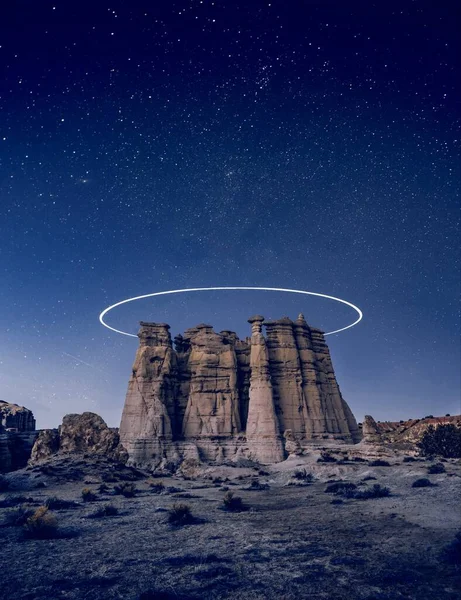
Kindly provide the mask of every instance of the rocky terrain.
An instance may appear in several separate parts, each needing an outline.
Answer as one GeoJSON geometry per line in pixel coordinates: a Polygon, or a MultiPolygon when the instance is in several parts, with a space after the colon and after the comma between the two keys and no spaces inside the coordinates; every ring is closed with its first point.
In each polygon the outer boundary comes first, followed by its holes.
{"type": "Polygon", "coordinates": [[[208,466],[189,459],[175,475],[153,476],[97,454],[56,454],[49,459],[3,476],[0,498],[0,537],[2,549],[0,597],[12,600],[89,599],[222,599],[253,600],[306,598],[348,600],[457,600],[461,573],[452,544],[460,527],[461,466],[459,460],[431,461],[398,456],[376,462],[348,454],[348,448],[328,446],[265,468],[244,460],[239,463],[208,466]],[[20,505],[32,512],[45,503],[56,519],[47,539],[35,539],[17,519],[20,505]],[[169,523],[174,504],[186,503],[192,515],[180,524],[169,523]],[[413,486],[420,479],[428,480],[422,488],[413,486]]]}

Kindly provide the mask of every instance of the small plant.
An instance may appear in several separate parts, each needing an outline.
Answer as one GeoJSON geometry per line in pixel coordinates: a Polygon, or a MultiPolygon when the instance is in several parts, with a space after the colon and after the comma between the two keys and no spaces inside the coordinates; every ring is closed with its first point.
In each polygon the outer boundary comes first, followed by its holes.
{"type": "Polygon", "coordinates": [[[266,483],[262,483],[258,480],[252,480],[248,489],[253,491],[269,489],[269,485],[266,483]]]}
{"type": "Polygon", "coordinates": [[[353,460],[355,462],[359,462],[363,463],[367,460],[361,457],[353,457],[352,461],[353,460]]]}
{"type": "Polygon", "coordinates": [[[389,462],[384,460],[378,459],[373,461],[372,461],[368,464],[371,466],[378,467],[376,466],[385,467],[389,467],[391,466],[389,462]]]}
{"type": "Polygon", "coordinates": [[[98,492],[101,494],[107,493],[109,492],[109,488],[106,483],[105,484],[104,482],[100,484],[98,488],[98,492]]]}
{"type": "Polygon", "coordinates": [[[165,491],[165,486],[163,482],[161,481],[149,481],[149,486],[152,492],[156,494],[160,494],[165,491]]]}
{"type": "Polygon", "coordinates": [[[34,513],[34,509],[25,506],[21,506],[14,509],[7,511],[4,516],[4,520],[3,524],[6,526],[23,526],[27,521],[34,513]]]}
{"type": "Polygon", "coordinates": [[[325,490],[325,493],[330,493],[338,495],[342,495],[346,493],[356,489],[358,487],[354,483],[348,482],[336,482],[328,485],[325,490]]]}
{"type": "Polygon", "coordinates": [[[365,490],[360,490],[354,491],[352,497],[355,499],[360,499],[364,500],[374,498],[386,497],[390,496],[390,492],[389,488],[382,486],[379,484],[374,484],[373,487],[365,490]]]}
{"type": "MultiPolygon", "coordinates": [[[[54,510],[74,508],[78,506],[75,502],[61,499],[57,497],[48,497],[45,502],[45,506],[50,509],[56,509],[54,510]]],[[[83,490],[82,493],[83,496],[83,490]]]]}
{"type": "Polygon", "coordinates": [[[314,477],[312,473],[311,473],[305,469],[298,469],[300,470],[296,470],[293,474],[293,477],[298,480],[301,480],[307,483],[311,483],[314,481],[314,477]]]}
{"type": "Polygon", "coordinates": [[[46,506],[41,506],[35,510],[35,511],[26,521],[24,525],[25,533],[27,537],[38,539],[49,539],[57,536],[58,525],[56,517],[52,514],[46,506]]]}
{"type": "Polygon", "coordinates": [[[121,483],[114,486],[114,493],[117,495],[122,495],[125,497],[134,497],[136,493],[136,488],[134,483],[124,482],[121,483]]]}
{"type": "Polygon", "coordinates": [[[317,462],[322,463],[330,463],[337,462],[337,459],[327,452],[321,452],[321,456],[317,459],[317,462]]]}
{"type": "Polygon", "coordinates": [[[441,456],[445,458],[461,458],[461,429],[452,424],[444,424],[437,427],[431,425],[427,428],[418,444],[422,455],[427,456],[441,456]]]}
{"type": "Polygon", "coordinates": [[[445,467],[443,464],[439,463],[435,463],[435,464],[430,465],[427,469],[428,474],[438,474],[445,473],[446,471],[445,467]]]}
{"type": "Polygon", "coordinates": [[[405,463],[414,462],[417,460],[412,456],[406,456],[403,458],[403,462],[405,463]]]}
{"type": "Polygon", "coordinates": [[[243,502],[241,497],[235,496],[232,491],[227,491],[223,498],[223,505],[225,510],[233,512],[241,512],[244,508],[243,502]]]}
{"type": "Polygon", "coordinates": [[[419,478],[412,483],[412,488],[430,487],[434,485],[429,479],[425,478],[419,478]]]}
{"type": "Polygon", "coordinates": [[[108,516],[114,516],[118,514],[118,510],[114,505],[110,504],[107,504],[97,509],[87,517],[92,518],[100,518],[108,516]]]}
{"type": "Polygon", "coordinates": [[[96,500],[97,497],[95,493],[89,488],[83,488],[81,493],[82,499],[85,502],[90,502],[96,500]]]}
{"type": "Polygon", "coordinates": [[[430,414],[432,415],[427,415],[423,418],[427,419],[430,418],[434,418],[434,415],[430,414]]]}
{"type": "Polygon", "coordinates": [[[169,523],[176,526],[180,526],[188,524],[193,522],[193,518],[191,510],[188,504],[174,504],[169,511],[168,520],[169,523]]]}
{"type": "Polygon", "coordinates": [[[442,550],[441,557],[445,562],[459,566],[461,566],[461,531],[456,534],[456,535],[454,540],[447,546],[442,550]]]}

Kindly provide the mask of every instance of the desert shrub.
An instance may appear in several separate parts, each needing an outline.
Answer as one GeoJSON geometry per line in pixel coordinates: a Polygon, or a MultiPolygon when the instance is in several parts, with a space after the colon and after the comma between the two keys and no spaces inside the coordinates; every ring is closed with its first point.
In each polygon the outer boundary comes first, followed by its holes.
{"type": "Polygon", "coordinates": [[[425,478],[419,478],[412,483],[412,487],[415,488],[426,487],[430,487],[434,485],[429,479],[425,478]]]}
{"type": "Polygon", "coordinates": [[[0,492],[5,492],[8,488],[9,486],[9,482],[4,476],[0,475],[0,492]]]}
{"type": "Polygon", "coordinates": [[[405,463],[414,462],[417,460],[412,456],[406,456],[403,458],[403,462],[405,463]]]}
{"type": "Polygon", "coordinates": [[[152,492],[156,494],[159,494],[165,491],[165,486],[163,482],[161,481],[149,481],[149,486],[152,492]]]}
{"type": "Polygon", "coordinates": [[[193,522],[193,518],[190,506],[186,504],[174,504],[169,511],[168,520],[169,523],[176,526],[181,526],[193,522]]]}
{"type": "Polygon", "coordinates": [[[90,488],[83,488],[81,492],[82,500],[85,502],[90,502],[96,500],[97,496],[90,488]]]}
{"type": "Polygon", "coordinates": [[[122,495],[125,497],[134,497],[136,493],[136,488],[134,483],[124,482],[121,483],[114,486],[114,493],[117,495],[122,495]]]}
{"type": "Polygon", "coordinates": [[[431,425],[427,428],[418,444],[421,454],[425,456],[430,456],[434,455],[446,458],[461,458],[461,429],[452,424],[444,424],[437,427],[431,425]]]}
{"type": "Polygon", "coordinates": [[[269,485],[266,483],[262,483],[258,480],[252,480],[248,489],[253,491],[269,489],[269,485]]]}
{"type": "Polygon", "coordinates": [[[223,506],[225,510],[233,512],[241,512],[244,508],[243,501],[241,497],[235,496],[233,492],[227,491],[223,498],[223,506]]]}
{"type": "Polygon", "coordinates": [[[445,562],[456,565],[461,566],[461,531],[456,534],[456,535],[454,540],[442,550],[441,557],[445,562]]]}
{"type": "Polygon", "coordinates": [[[428,474],[439,474],[447,472],[444,465],[440,463],[436,463],[429,466],[427,469],[428,474]]]}
{"type": "Polygon", "coordinates": [[[317,459],[317,462],[324,463],[330,463],[337,462],[337,459],[329,453],[327,452],[321,452],[321,456],[317,459]]]}
{"type": "MultiPolygon", "coordinates": [[[[48,497],[44,503],[47,508],[56,510],[61,509],[65,509],[74,508],[78,506],[78,504],[72,501],[64,500],[57,497],[48,497]]],[[[83,490],[82,495],[83,497],[83,490]]]]}
{"type": "Polygon", "coordinates": [[[294,471],[293,476],[295,479],[304,481],[307,483],[311,483],[314,481],[314,477],[312,473],[311,473],[305,469],[299,469],[299,470],[294,471]]]}
{"type": "Polygon", "coordinates": [[[46,506],[41,506],[35,510],[35,511],[26,521],[24,525],[25,533],[27,537],[38,539],[49,539],[57,536],[58,530],[58,525],[56,517],[52,514],[46,506]]]}
{"type": "Polygon", "coordinates": [[[362,462],[362,463],[366,462],[366,459],[365,459],[361,457],[353,457],[353,459],[351,459],[355,462],[362,462]]]}
{"type": "Polygon", "coordinates": [[[32,515],[34,514],[35,510],[31,508],[25,506],[21,506],[14,509],[9,510],[5,513],[4,517],[3,526],[23,526],[32,515]]]}
{"type": "Polygon", "coordinates": [[[369,463],[370,466],[374,466],[375,467],[379,466],[384,467],[389,467],[391,466],[389,462],[381,459],[377,459],[370,462],[369,463]]]}
{"type": "Polygon", "coordinates": [[[390,492],[389,488],[382,486],[379,484],[374,484],[372,487],[364,490],[358,490],[354,491],[351,497],[355,499],[360,499],[364,500],[374,498],[385,497],[390,496],[390,492]]]}
{"type": "Polygon", "coordinates": [[[425,419],[430,418],[434,418],[434,415],[430,414],[432,415],[427,415],[424,417],[425,419]]]}
{"type": "Polygon", "coordinates": [[[343,495],[347,491],[351,491],[356,489],[358,487],[354,483],[350,482],[336,482],[328,485],[325,490],[325,493],[330,493],[338,495],[343,495]]]}
{"type": "Polygon", "coordinates": [[[104,482],[100,484],[98,488],[98,492],[102,494],[107,493],[109,492],[109,488],[106,483],[105,484],[104,482]]]}
{"type": "Polygon", "coordinates": [[[107,504],[103,506],[98,508],[92,513],[88,515],[88,518],[100,518],[108,516],[114,516],[118,514],[118,510],[114,505],[110,504],[107,504]]]}

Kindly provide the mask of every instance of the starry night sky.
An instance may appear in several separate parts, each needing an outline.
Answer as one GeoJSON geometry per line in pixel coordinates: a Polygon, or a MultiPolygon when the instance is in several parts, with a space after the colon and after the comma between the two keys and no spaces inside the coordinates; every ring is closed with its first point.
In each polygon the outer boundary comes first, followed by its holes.
{"type": "MultiPolygon", "coordinates": [[[[341,389],[359,422],[366,413],[384,421],[460,412],[459,249],[459,66],[456,62],[457,25],[452,2],[414,1],[387,2],[216,0],[148,1],[80,3],[42,0],[10,2],[0,21],[0,398],[32,408],[40,428],[57,426],[65,413],[89,410],[101,414],[112,427],[118,425],[138,340],[114,334],[98,324],[100,310],[124,298],[169,289],[212,286],[265,286],[301,289],[338,296],[360,306],[365,318],[357,327],[327,338],[341,389]]],[[[112,326],[136,333],[138,320],[167,321],[175,334],[202,321],[248,336],[247,317],[257,312],[270,319],[304,312],[310,324],[330,331],[354,321],[354,311],[327,300],[269,292],[203,292],[142,301],[116,310],[107,319],[112,326]]]]}

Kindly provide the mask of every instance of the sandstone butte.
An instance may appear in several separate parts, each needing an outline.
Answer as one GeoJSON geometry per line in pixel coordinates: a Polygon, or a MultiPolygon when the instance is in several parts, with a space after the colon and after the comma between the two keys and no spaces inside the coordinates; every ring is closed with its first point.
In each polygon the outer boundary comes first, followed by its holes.
{"type": "Polygon", "coordinates": [[[319,441],[336,440],[345,443],[358,443],[362,436],[352,412],[342,397],[334,372],[329,351],[322,331],[308,325],[301,313],[295,322],[287,318],[269,321],[258,315],[248,320],[251,325],[251,337],[241,340],[231,331],[214,332],[210,325],[201,324],[176,337],[173,346],[168,324],[142,322],[138,335],[140,342],[133,366],[120,425],[120,441],[128,452],[131,464],[155,466],[164,461],[192,458],[219,462],[244,457],[263,463],[281,462],[290,454],[319,441]]]}

